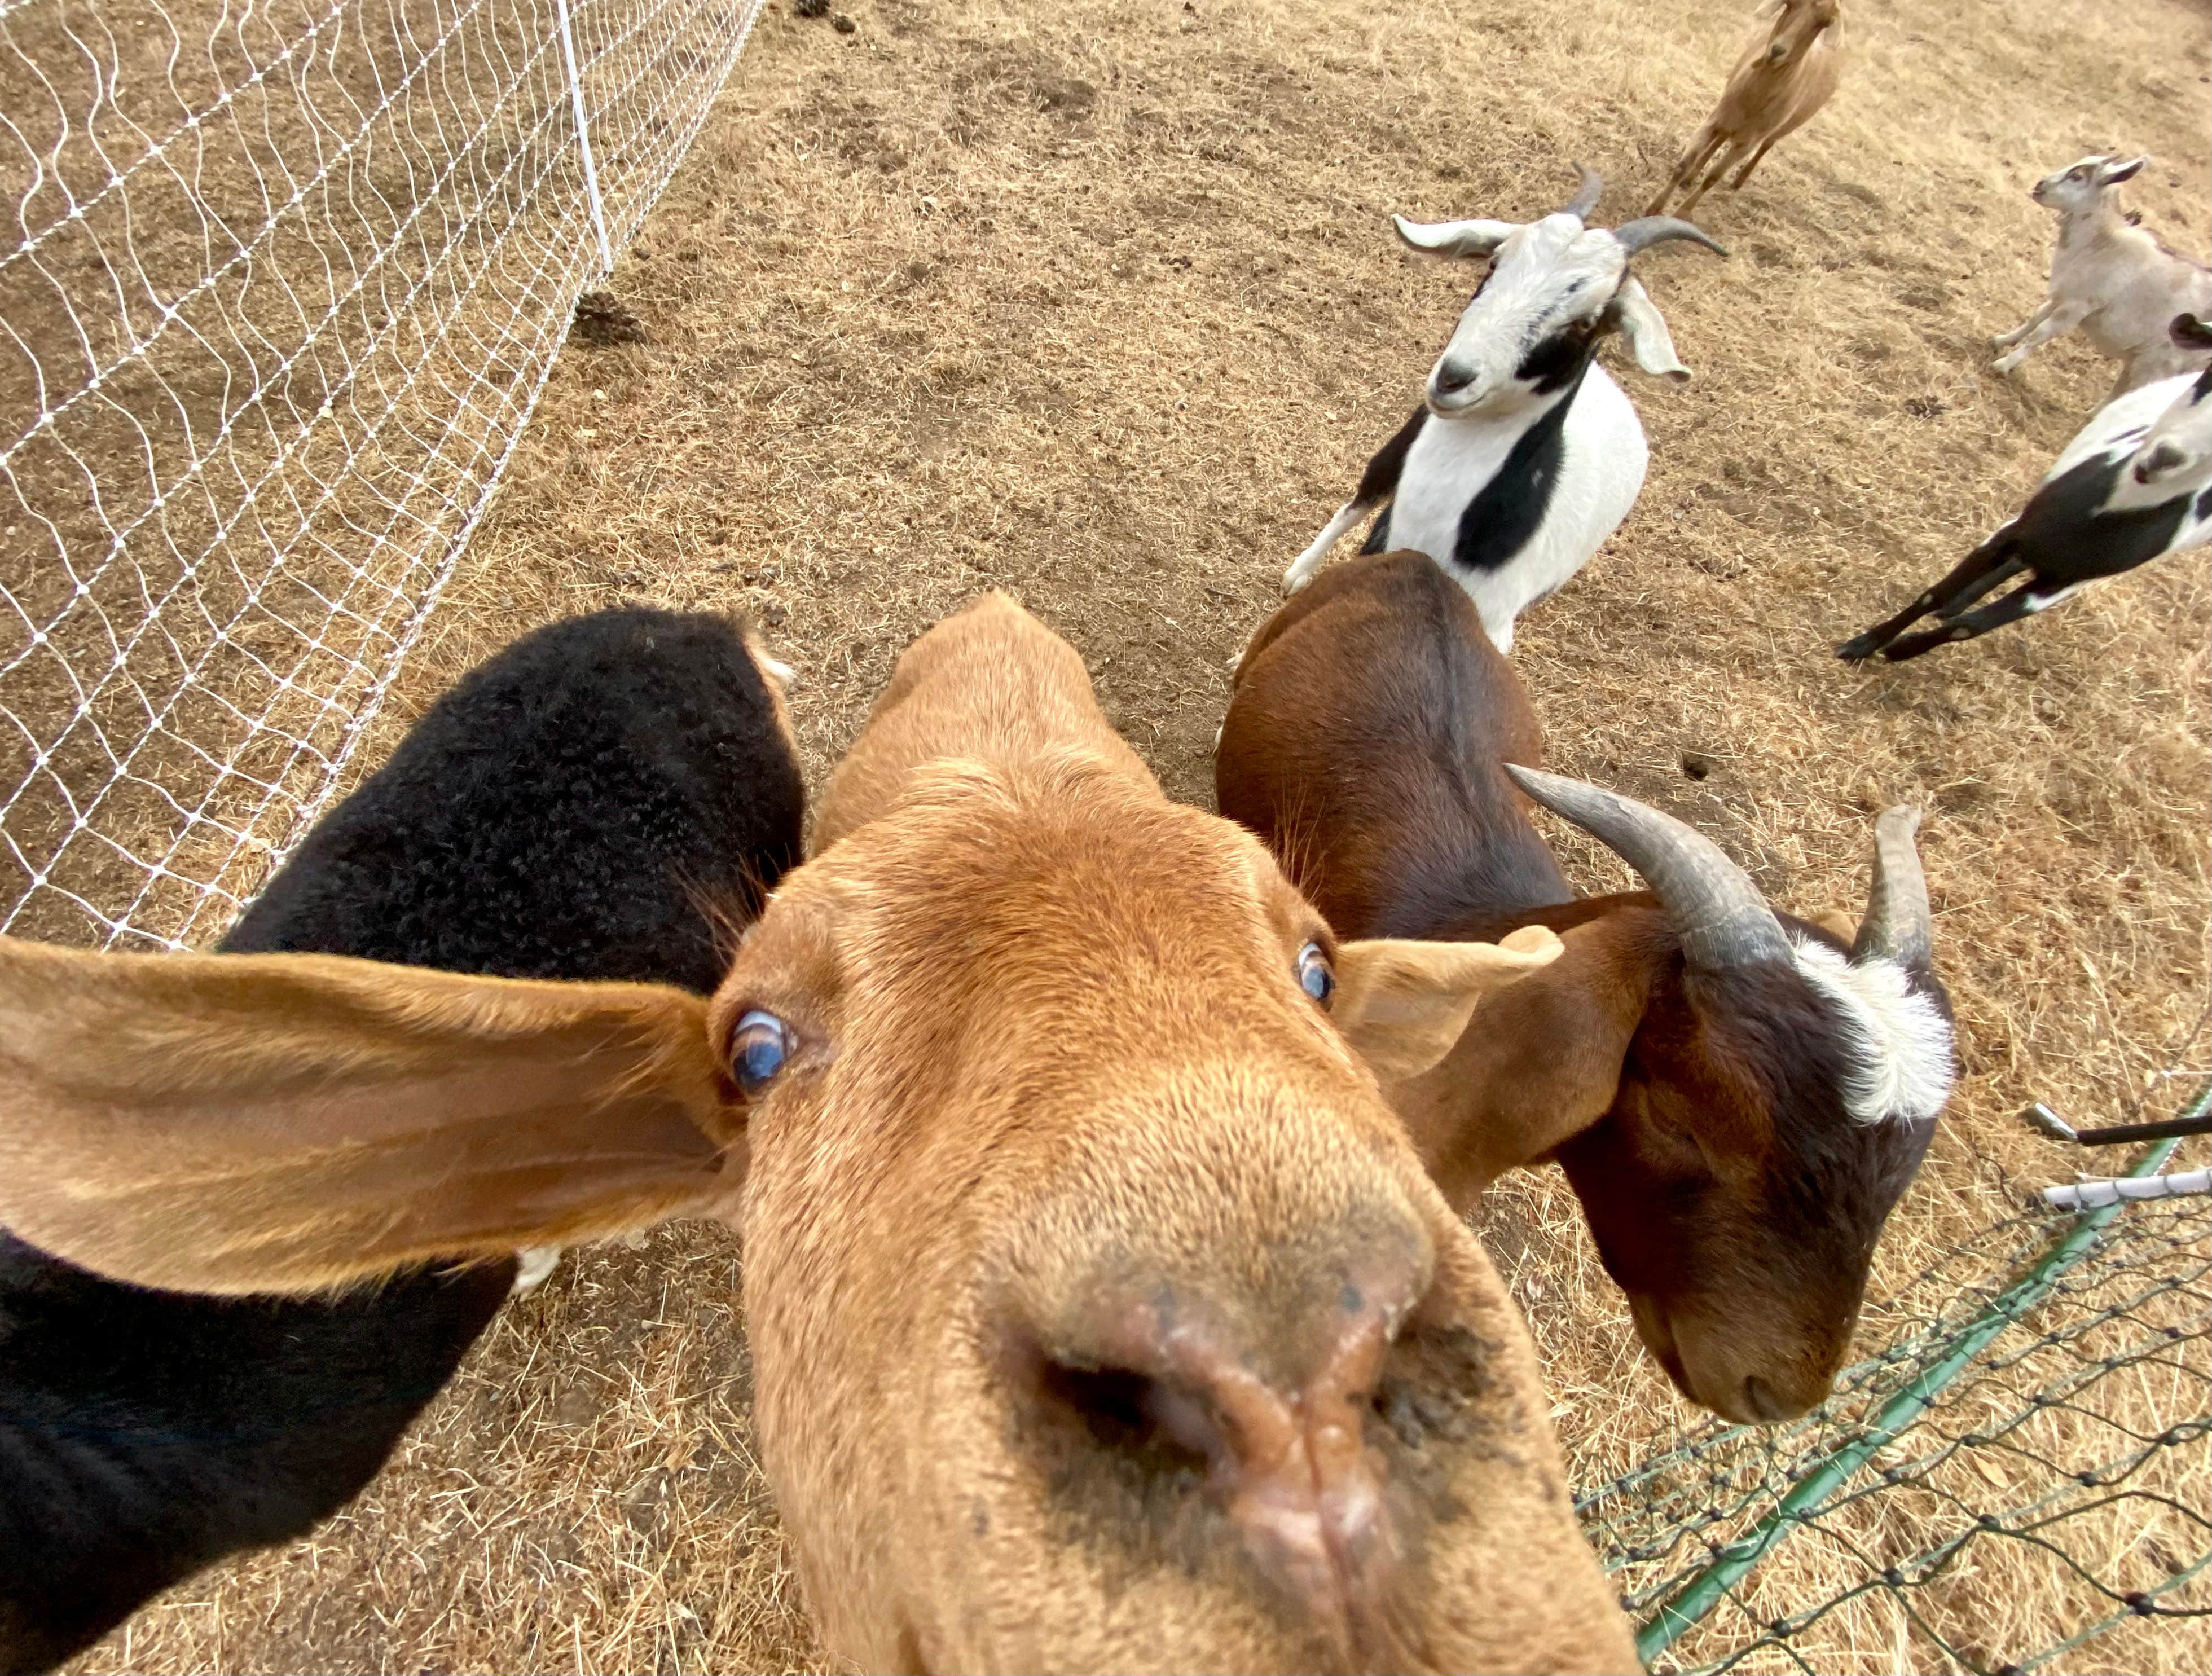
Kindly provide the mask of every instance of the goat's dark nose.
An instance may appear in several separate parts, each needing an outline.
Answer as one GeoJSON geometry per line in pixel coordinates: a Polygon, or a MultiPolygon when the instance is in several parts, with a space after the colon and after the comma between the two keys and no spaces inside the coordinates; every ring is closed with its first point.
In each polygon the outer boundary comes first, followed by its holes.
{"type": "Polygon", "coordinates": [[[1393,1551],[1383,1493],[1386,1469],[1363,1435],[1385,1359],[1400,1327],[1431,1284],[1428,1244],[1408,1227],[1401,1238],[1382,1237],[1334,1266],[1254,1295],[1211,1278],[1106,1280],[1037,1336],[1048,1363],[1047,1393],[1081,1414],[1097,1444],[1203,1461],[1207,1495],[1241,1531],[1249,1558],[1322,1623],[1356,1623],[1370,1612],[1387,1584],[1393,1551]]]}
{"type": "Polygon", "coordinates": [[[1434,388],[1440,393],[1455,393],[1466,388],[1474,381],[1475,368],[1469,363],[1443,359],[1437,363],[1432,373],[1431,381],[1434,388]]]}

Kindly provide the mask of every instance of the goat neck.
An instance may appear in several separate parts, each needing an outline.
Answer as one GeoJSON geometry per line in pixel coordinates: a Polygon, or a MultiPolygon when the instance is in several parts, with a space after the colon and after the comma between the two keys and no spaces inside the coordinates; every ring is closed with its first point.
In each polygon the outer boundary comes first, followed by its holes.
{"type": "Polygon", "coordinates": [[[1246,649],[1216,754],[1217,807],[1258,835],[1332,926],[1376,937],[1433,937],[1436,927],[1496,908],[1561,904],[1572,895],[1553,857],[1525,815],[1525,799],[1497,768],[1499,754],[1536,758],[1541,738],[1533,711],[1462,588],[1420,552],[1406,551],[1359,559],[1324,574],[1271,616],[1246,649]],[[1343,703],[1347,671],[1356,670],[1362,691],[1356,709],[1343,703]],[[1336,771],[1347,752],[1357,755],[1365,771],[1352,776],[1336,771]],[[1432,750],[1450,761],[1450,772],[1434,772],[1426,759],[1432,750]]]}

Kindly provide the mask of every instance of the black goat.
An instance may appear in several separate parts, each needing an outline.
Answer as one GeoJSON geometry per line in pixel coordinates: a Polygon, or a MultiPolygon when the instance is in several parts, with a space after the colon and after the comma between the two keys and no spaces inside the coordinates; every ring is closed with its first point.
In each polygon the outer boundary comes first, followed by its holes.
{"type": "MultiPolygon", "coordinates": [[[[803,788],[777,695],[738,628],[719,616],[627,609],[573,619],[527,635],[468,676],[422,718],[384,768],[322,821],[221,944],[232,952],[315,951],[497,976],[654,981],[711,992],[725,969],[718,933],[753,917],[765,890],[800,859],[803,788]]],[[[301,1535],[362,1489],[509,1294],[516,1263],[417,1268],[369,1290],[321,1298],[204,1297],[126,1286],[94,1276],[0,1232],[0,1673],[44,1670],[84,1649],[155,1594],[225,1554],[301,1535]]]]}

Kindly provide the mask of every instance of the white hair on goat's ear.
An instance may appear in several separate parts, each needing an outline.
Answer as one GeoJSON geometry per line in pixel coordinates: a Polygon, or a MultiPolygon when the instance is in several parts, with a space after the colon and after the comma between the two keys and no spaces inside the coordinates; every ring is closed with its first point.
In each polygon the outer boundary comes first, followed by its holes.
{"type": "Polygon", "coordinates": [[[1607,319],[1619,330],[1638,366],[1647,373],[1667,378],[1677,383],[1687,382],[1693,374],[1679,359],[1665,321],[1640,284],[1633,276],[1625,279],[1607,307],[1607,319]]]}
{"type": "Polygon", "coordinates": [[[1521,225],[1504,221],[1474,219],[1434,223],[1420,223],[1394,214],[1391,220],[1402,240],[1410,247],[1426,253],[1455,258],[1487,257],[1521,225]]]}
{"type": "Polygon", "coordinates": [[[1843,952],[1815,940],[1792,936],[1795,964],[1802,978],[1826,1001],[1838,1021],[1852,1066],[1844,1090],[1846,1109],[1853,1121],[1870,1125],[1890,1120],[1917,1121],[1932,1119],[1947,1102],[1956,1078],[1953,1029],[1931,996],[1914,987],[1904,967],[1881,956],[1853,964],[1843,952]]]}

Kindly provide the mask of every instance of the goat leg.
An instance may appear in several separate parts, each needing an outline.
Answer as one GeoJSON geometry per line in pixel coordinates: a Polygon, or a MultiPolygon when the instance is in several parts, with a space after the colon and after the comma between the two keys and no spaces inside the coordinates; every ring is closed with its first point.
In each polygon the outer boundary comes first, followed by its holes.
{"type": "Polygon", "coordinates": [[[1759,143],[1755,154],[1736,173],[1729,185],[1732,191],[1741,188],[1771,148],[1806,124],[1822,108],[1826,98],[1812,99],[1802,97],[1786,117],[1759,143]]]}
{"type": "Polygon", "coordinates": [[[1294,593],[1305,586],[1339,539],[1347,533],[1364,513],[1395,495],[1407,452],[1428,416],[1426,406],[1417,408],[1407,423],[1370,458],[1354,495],[1340,507],[1312,543],[1290,566],[1282,581],[1285,593],[1294,593]]]}
{"type": "Polygon", "coordinates": [[[1946,599],[1935,614],[1946,623],[1959,620],[1976,601],[2011,580],[2027,567],[2024,562],[2016,558],[2008,558],[1994,568],[1975,579],[1946,599]]]}
{"type": "Polygon", "coordinates": [[[2009,349],[2045,321],[2057,306],[2057,298],[2046,296],[2044,301],[2021,325],[2010,331],[1994,336],[1989,340],[1992,348],[2000,350],[2009,349]]]}
{"type": "Polygon", "coordinates": [[[1711,168],[1695,185],[1681,203],[1677,213],[1685,219],[1691,216],[1699,201],[1720,179],[1726,172],[1730,163],[1743,150],[1741,143],[1733,137],[1725,137],[1713,148],[1716,153],[1711,168]]]}
{"type": "Polygon", "coordinates": [[[1945,616],[2025,568],[2023,562],[2012,556],[2006,536],[2009,525],[1966,556],[1948,574],[1920,595],[1907,608],[1836,648],[1838,657],[1848,662],[1862,662],[1878,654],[1896,658],[1892,644],[1908,626],[1931,613],[1945,616]]]}
{"type": "Polygon", "coordinates": [[[2016,340],[2016,347],[1990,363],[1992,369],[2001,373],[2009,373],[2044,343],[2077,327],[2091,311],[2087,304],[2058,303],[2054,300],[2038,313],[2042,318],[2032,321],[2016,340]]]}
{"type": "Polygon", "coordinates": [[[1747,161],[1738,168],[1728,184],[1728,190],[1732,192],[1741,189],[1781,134],[1778,132],[1761,140],[1747,161]]]}
{"type": "Polygon", "coordinates": [[[1667,183],[1643,212],[1646,216],[1661,213],[1670,197],[1681,190],[1723,142],[1721,135],[1709,124],[1701,128],[1681,155],[1667,183]]]}
{"type": "Polygon", "coordinates": [[[2033,575],[2028,581],[2002,598],[1954,618],[1947,618],[1936,628],[1902,638],[1882,650],[1881,655],[1889,662],[1900,662],[1921,655],[1937,646],[1972,640],[2011,622],[2041,611],[2070,596],[2081,585],[2076,584],[2051,588],[2033,575]]]}

